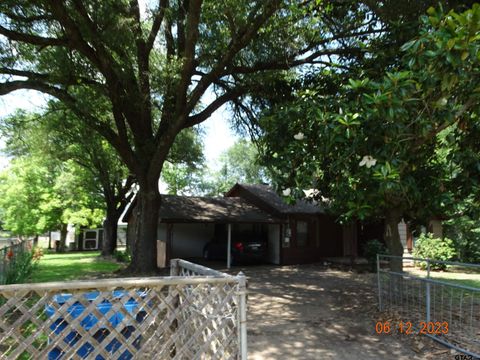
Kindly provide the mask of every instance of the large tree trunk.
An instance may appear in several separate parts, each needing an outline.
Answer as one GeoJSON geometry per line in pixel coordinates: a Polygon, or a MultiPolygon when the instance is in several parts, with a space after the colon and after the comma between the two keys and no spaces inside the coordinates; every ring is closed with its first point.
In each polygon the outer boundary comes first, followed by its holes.
{"type": "Polygon", "coordinates": [[[62,224],[60,230],[60,241],[58,249],[58,252],[62,253],[66,251],[66,240],[68,232],[68,224],[62,224]]]}
{"type": "Polygon", "coordinates": [[[134,210],[137,212],[137,221],[135,234],[133,242],[132,253],[132,261],[130,265],[130,270],[135,273],[151,273],[157,271],[157,248],[156,244],[157,238],[157,231],[160,201],[160,195],[157,183],[153,181],[154,185],[146,186],[141,185],[137,195],[137,203],[134,210]]]}
{"type": "MultiPolygon", "coordinates": [[[[391,256],[392,255],[402,257],[404,249],[401,243],[400,237],[398,229],[398,225],[401,220],[401,212],[397,209],[390,209],[386,211],[385,218],[385,229],[384,238],[388,249],[391,256]]],[[[399,272],[403,272],[403,264],[401,258],[390,259],[390,267],[391,271],[399,272]]]]}
{"type": "Polygon", "coordinates": [[[105,257],[112,256],[116,248],[117,244],[117,225],[119,217],[119,213],[114,209],[108,209],[107,207],[106,218],[103,224],[103,237],[102,250],[101,255],[105,257]]]}

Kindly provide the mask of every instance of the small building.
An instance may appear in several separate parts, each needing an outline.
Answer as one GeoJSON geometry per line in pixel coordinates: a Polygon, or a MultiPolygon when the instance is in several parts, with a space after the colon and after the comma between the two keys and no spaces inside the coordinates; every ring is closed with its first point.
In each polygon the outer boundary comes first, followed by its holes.
{"type": "Polygon", "coordinates": [[[96,228],[94,229],[81,229],[79,236],[78,234],[77,247],[76,245],[77,250],[96,250],[101,249],[103,240],[103,228],[96,228]]]}

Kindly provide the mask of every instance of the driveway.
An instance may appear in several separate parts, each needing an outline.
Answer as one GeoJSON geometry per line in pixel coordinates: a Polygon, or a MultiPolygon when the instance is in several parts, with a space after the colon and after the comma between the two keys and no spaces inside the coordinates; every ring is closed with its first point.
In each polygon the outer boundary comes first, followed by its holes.
{"type": "MultiPolygon", "coordinates": [[[[249,280],[248,311],[248,333],[249,359],[259,360],[274,359],[356,359],[360,360],[383,359],[453,359],[453,352],[427,338],[411,335],[376,335],[375,324],[380,315],[376,308],[375,276],[371,274],[358,274],[351,272],[332,269],[319,265],[281,267],[263,266],[242,268],[249,280]]],[[[233,272],[237,272],[240,268],[235,268],[233,272]]]]}

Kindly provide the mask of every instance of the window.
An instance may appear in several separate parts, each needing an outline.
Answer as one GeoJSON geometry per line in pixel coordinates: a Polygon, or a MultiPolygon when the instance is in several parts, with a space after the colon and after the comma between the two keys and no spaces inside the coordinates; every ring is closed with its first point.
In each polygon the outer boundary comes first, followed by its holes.
{"type": "Polygon", "coordinates": [[[297,221],[296,228],[296,236],[297,246],[299,247],[303,247],[307,246],[308,242],[308,223],[305,221],[297,221]]]}
{"type": "Polygon", "coordinates": [[[97,232],[95,231],[86,231],[85,234],[85,239],[94,239],[94,241],[97,237],[97,232]]]}

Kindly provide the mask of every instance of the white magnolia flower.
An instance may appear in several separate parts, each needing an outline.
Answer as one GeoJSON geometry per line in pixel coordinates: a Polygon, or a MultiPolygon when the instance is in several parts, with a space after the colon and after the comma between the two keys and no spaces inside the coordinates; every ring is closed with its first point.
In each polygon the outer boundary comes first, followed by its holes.
{"type": "Polygon", "coordinates": [[[377,161],[376,159],[369,155],[365,155],[362,159],[359,164],[359,166],[365,166],[368,168],[369,168],[375,165],[377,161]]]}
{"type": "Polygon", "coordinates": [[[304,135],[302,132],[300,132],[294,135],[294,139],[299,140],[303,140],[305,136],[304,135]]]}
{"type": "Polygon", "coordinates": [[[291,193],[291,189],[289,188],[287,188],[282,191],[282,192],[284,196],[289,196],[291,193]]]}
{"type": "Polygon", "coordinates": [[[319,191],[317,189],[313,189],[313,188],[311,189],[303,190],[304,193],[306,198],[311,198],[319,194],[319,191]]]}

